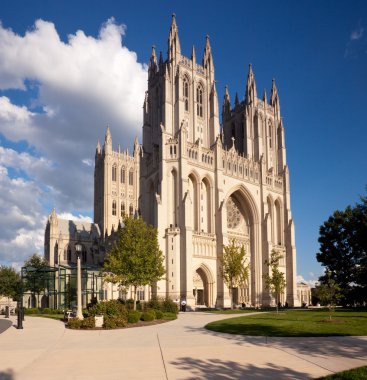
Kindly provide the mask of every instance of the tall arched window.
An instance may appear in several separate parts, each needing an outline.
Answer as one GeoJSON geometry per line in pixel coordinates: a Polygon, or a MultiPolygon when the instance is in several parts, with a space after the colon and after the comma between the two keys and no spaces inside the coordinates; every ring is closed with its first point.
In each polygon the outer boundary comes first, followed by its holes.
{"type": "Polygon", "coordinates": [[[184,107],[185,111],[188,111],[189,109],[189,85],[188,80],[185,76],[183,83],[183,93],[184,107]]]}
{"type": "Polygon", "coordinates": [[[197,88],[196,95],[197,99],[197,114],[199,117],[203,117],[203,90],[200,84],[197,88]]]}
{"type": "Polygon", "coordinates": [[[133,205],[130,205],[129,209],[129,213],[131,217],[132,216],[134,212],[133,205]]]}
{"type": "Polygon", "coordinates": [[[120,179],[121,183],[125,183],[125,168],[123,167],[121,168],[121,172],[120,179]]]}
{"type": "Polygon", "coordinates": [[[121,217],[123,217],[125,213],[125,207],[124,203],[121,203],[121,217]]]}
{"type": "Polygon", "coordinates": [[[133,186],[134,176],[132,168],[129,172],[129,185],[133,186]]]}
{"type": "Polygon", "coordinates": [[[273,125],[269,124],[269,148],[272,148],[272,126],[273,125]]]}
{"type": "Polygon", "coordinates": [[[117,201],[113,200],[112,205],[112,215],[116,216],[117,212],[116,207],[116,202],[117,201]]]}
{"type": "Polygon", "coordinates": [[[113,165],[112,170],[112,181],[116,181],[117,175],[117,169],[116,165],[113,165]]]}

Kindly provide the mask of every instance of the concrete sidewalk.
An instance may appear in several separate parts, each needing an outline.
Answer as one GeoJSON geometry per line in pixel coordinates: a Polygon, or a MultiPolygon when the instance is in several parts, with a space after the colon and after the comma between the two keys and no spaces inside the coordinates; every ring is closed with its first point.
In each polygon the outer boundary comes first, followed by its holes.
{"type": "Polygon", "coordinates": [[[233,317],[233,315],[217,315],[201,313],[180,313],[179,318],[175,321],[153,326],[109,331],[78,331],[65,329],[62,323],[50,319],[34,317],[26,317],[23,330],[18,330],[12,327],[0,334],[0,380],[50,379],[54,380],[135,379],[219,379],[308,379],[367,364],[367,337],[303,338],[279,338],[247,337],[213,333],[202,328],[206,323],[216,320],[233,317]]]}

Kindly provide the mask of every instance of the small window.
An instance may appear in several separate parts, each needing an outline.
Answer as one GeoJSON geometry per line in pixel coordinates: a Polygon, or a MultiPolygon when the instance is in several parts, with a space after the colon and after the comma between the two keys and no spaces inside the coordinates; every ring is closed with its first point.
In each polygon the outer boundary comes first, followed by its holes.
{"type": "Polygon", "coordinates": [[[189,84],[187,78],[185,78],[183,84],[183,91],[184,107],[185,111],[188,111],[189,109],[189,84]]]}
{"type": "Polygon", "coordinates": [[[198,86],[197,89],[196,93],[197,101],[197,114],[199,117],[203,117],[203,90],[201,86],[198,86]]]}
{"type": "Polygon", "coordinates": [[[121,217],[123,217],[125,213],[125,207],[124,203],[121,203],[121,217]]]}
{"type": "Polygon", "coordinates": [[[120,179],[121,183],[125,183],[125,168],[121,168],[121,172],[120,179]]]}
{"type": "Polygon", "coordinates": [[[130,205],[129,209],[129,213],[131,217],[132,216],[134,212],[133,205],[130,205]]]}
{"type": "Polygon", "coordinates": [[[112,168],[112,181],[116,181],[117,175],[117,168],[115,164],[112,168]]]}
{"type": "Polygon", "coordinates": [[[117,212],[116,207],[116,203],[115,199],[112,203],[112,215],[115,216],[116,216],[117,212]]]}

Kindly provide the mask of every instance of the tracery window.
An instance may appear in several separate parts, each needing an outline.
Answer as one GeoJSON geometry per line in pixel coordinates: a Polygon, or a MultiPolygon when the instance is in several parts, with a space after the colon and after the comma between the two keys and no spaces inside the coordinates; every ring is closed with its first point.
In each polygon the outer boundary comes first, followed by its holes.
{"type": "Polygon", "coordinates": [[[197,100],[197,114],[199,117],[203,117],[203,90],[200,84],[197,88],[196,94],[197,100]]]}
{"type": "Polygon", "coordinates": [[[125,213],[125,207],[124,203],[121,203],[121,217],[123,217],[125,213]]]}
{"type": "Polygon", "coordinates": [[[272,148],[272,127],[273,126],[269,125],[269,148],[272,148]]]}
{"type": "Polygon", "coordinates": [[[131,217],[132,216],[134,212],[133,205],[130,205],[129,209],[129,213],[131,217]]]}
{"type": "Polygon", "coordinates": [[[129,185],[131,185],[132,187],[134,178],[133,170],[130,170],[129,175],[129,185]]]}
{"type": "Polygon", "coordinates": [[[113,200],[112,205],[112,215],[116,216],[117,212],[116,207],[116,202],[117,201],[113,200]]]}

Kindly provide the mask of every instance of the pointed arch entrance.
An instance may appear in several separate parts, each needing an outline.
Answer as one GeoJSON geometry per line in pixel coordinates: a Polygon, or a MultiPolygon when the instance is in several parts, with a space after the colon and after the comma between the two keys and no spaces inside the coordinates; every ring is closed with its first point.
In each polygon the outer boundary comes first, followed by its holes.
{"type": "Polygon", "coordinates": [[[193,295],[195,299],[195,305],[198,306],[213,307],[213,283],[214,285],[213,277],[209,269],[206,265],[202,264],[194,273],[193,278],[193,295]]]}

